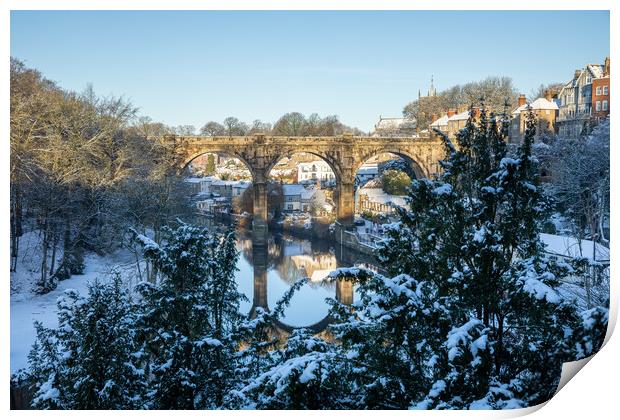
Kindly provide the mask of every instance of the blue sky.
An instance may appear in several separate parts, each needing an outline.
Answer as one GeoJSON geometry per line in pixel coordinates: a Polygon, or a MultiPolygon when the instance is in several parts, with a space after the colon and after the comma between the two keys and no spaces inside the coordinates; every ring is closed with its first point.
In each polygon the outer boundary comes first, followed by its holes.
{"type": "Polygon", "coordinates": [[[272,122],[286,112],[336,114],[347,124],[369,131],[379,116],[400,116],[404,105],[417,97],[418,89],[426,92],[432,74],[438,90],[495,75],[510,76],[519,90],[528,94],[540,84],[568,80],[576,69],[587,63],[601,62],[609,53],[609,13],[604,11],[527,11],[523,12],[439,11],[342,11],[311,12],[123,11],[114,12],[100,11],[11,11],[11,55],[38,69],[64,88],[81,91],[90,82],[99,94],[127,97],[146,115],[170,125],[191,124],[198,128],[210,120],[220,121],[231,115],[248,122],[257,119],[272,122]]]}

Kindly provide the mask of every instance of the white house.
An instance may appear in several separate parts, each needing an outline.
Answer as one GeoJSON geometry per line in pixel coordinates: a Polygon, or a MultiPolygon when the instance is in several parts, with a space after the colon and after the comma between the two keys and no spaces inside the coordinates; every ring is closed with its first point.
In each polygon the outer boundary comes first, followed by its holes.
{"type": "Polygon", "coordinates": [[[301,204],[302,200],[302,195],[305,191],[304,186],[299,184],[282,184],[283,196],[283,210],[288,211],[300,211],[302,208],[301,204]]]}
{"type": "Polygon", "coordinates": [[[214,198],[210,198],[205,200],[197,201],[196,204],[197,208],[200,212],[209,213],[222,212],[222,211],[226,212],[229,207],[229,203],[227,198],[223,197],[216,197],[214,198]]]}
{"type": "Polygon", "coordinates": [[[212,183],[220,179],[212,176],[206,177],[191,177],[185,178],[185,182],[191,185],[193,195],[194,194],[207,194],[211,192],[210,190],[212,183]]]}
{"type": "Polygon", "coordinates": [[[299,162],[297,165],[297,182],[308,181],[310,180],[315,181],[325,181],[334,180],[335,176],[331,168],[325,161],[321,160],[317,160],[310,162],[299,162]]]}
{"type": "Polygon", "coordinates": [[[251,186],[251,181],[224,181],[219,179],[212,182],[210,186],[210,192],[226,198],[231,199],[241,196],[245,190],[251,186]]]}
{"type": "Polygon", "coordinates": [[[365,164],[357,171],[356,178],[357,182],[362,185],[371,180],[375,178],[379,175],[378,166],[375,162],[372,164],[365,164]]]}
{"type": "Polygon", "coordinates": [[[284,184],[282,185],[284,200],[284,211],[297,211],[310,212],[312,209],[312,204],[315,202],[322,206],[325,202],[325,195],[323,191],[313,186],[306,187],[300,184],[284,184]]]}

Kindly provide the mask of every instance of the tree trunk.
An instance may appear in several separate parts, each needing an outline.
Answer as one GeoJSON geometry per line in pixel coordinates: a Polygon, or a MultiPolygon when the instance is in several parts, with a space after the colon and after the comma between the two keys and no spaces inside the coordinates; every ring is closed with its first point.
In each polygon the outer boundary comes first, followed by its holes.
{"type": "Polygon", "coordinates": [[[58,235],[56,227],[56,224],[53,224],[52,231],[52,249],[51,264],[49,274],[53,275],[55,267],[56,257],[57,248],[58,242],[58,235]]]}
{"type": "Polygon", "coordinates": [[[49,245],[49,225],[48,214],[46,213],[44,217],[43,226],[42,256],[41,269],[40,288],[42,292],[47,292],[47,257],[49,245]]]}
{"type": "Polygon", "coordinates": [[[19,253],[19,238],[23,235],[22,226],[22,218],[21,195],[19,189],[16,185],[11,185],[10,221],[11,252],[10,272],[15,272],[19,253]]]}
{"type": "Polygon", "coordinates": [[[497,315],[498,320],[498,324],[497,353],[495,357],[496,364],[495,369],[496,367],[496,375],[499,375],[502,366],[503,350],[504,323],[504,316],[497,315]]]}

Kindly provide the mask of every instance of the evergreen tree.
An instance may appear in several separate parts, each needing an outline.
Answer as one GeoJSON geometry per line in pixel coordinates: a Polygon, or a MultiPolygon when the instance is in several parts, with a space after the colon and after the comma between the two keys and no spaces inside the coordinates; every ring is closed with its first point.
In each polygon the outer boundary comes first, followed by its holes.
{"type": "Polygon", "coordinates": [[[117,274],[110,283],[92,282],[88,287],[88,296],[82,297],[76,290],[67,290],[58,302],[59,327],[55,329],[44,328],[40,323],[35,324],[37,331],[37,339],[29,356],[29,377],[34,389],[33,407],[41,409],[135,409],[144,407],[145,373],[140,367],[142,362],[135,335],[133,310],[130,299],[122,287],[120,278],[117,274]]]}
{"type": "Polygon", "coordinates": [[[144,254],[158,270],[161,279],[158,284],[142,283],[137,287],[142,299],[139,324],[145,339],[145,352],[150,355],[149,371],[152,376],[148,403],[150,408],[171,409],[217,408],[223,405],[226,396],[236,383],[235,364],[236,351],[239,345],[236,338],[238,326],[242,317],[239,311],[239,302],[244,297],[238,293],[234,275],[238,255],[235,248],[235,236],[233,230],[223,236],[209,233],[207,229],[183,224],[176,229],[164,228],[164,241],[160,245],[142,235],[136,235],[137,240],[144,248],[144,254]]]}
{"type": "Polygon", "coordinates": [[[578,273],[569,265],[548,260],[538,235],[549,205],[538,184],[536,162],[531,153],[535,130],[534,115],[529,112],[524,142],[514,157],[509,157],[505,146],[508,116],[487,115],[483,107],[477,119],[473,110],[467,124],[457,135],[455,145],[444,135],[448,157],[442,164],[445,173],[437,180],[414,180],[409,193],[409,210],[400,209],[401,223],[392,229],[380,252],[381,261],[393,278],[387,278],[359,269],[338,271],[333,277],[356,277],[360,301],[354,306],[355,316],[336,306],[333,311],[340,314],[340,324],[332,328],[346,353],[363,355],[363,360],[349,359],[365,374],[355,378],[359,408],[503,408],[532,405],[548,400],[556,390],[562,362],[592,354],[602,342],[606,323],[606,309],[600,308],[585,320],[577,312],[574,305],[561,299],[556,289],[565,275],[578,273]]]}
{"type": "Polygon", "coordinates": [[[350,387],[352,373],[342,361],[340,354],[340,347],[332,340],[327,341],[316,336],[306,329],[295,329],[283,344],[280,335],[275,327],[289,304],[295,292],[308,282],[308,277],[296,282],[276,304],[273,310],[268,312],[259,307],[254,319],[245,322],[240,330],[248,347],[239,353],[243,374],[242,386],[232,396],[228,402],[228,408],[261,409],[297,409],[354,408],[349,395],[352,391],[350,387]]]}

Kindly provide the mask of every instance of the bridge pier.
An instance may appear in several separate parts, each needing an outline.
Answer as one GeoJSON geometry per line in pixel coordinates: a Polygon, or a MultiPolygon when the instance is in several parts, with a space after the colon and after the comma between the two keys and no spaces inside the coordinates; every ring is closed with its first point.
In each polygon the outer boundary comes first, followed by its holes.
{"type": "Polygon", "coordinates": [[[258,306],[267,311],[269,310],[268,301],[268,296],[267,292],[268,288],[268,279],[267,275],[268,259],[268,252],[266,244],[258,244],[253,241],[252,248],[253,272],[253,289],[252,308],[250,316],[253,317],[255,316],[254,312],[258,306]]]}
{"type": "Polygon", "coordinates": [[[267,186],[266,182],[255,182],[253,185],[254,196],[253,197],[253,220],[252,225],[253,239],[253,243],[263,245],[267,243],[268,225],[268,209],[267,186]]]}
{"type": "Polygon", "coordinates": [[[338,183],[335,193],[336,211],[337,212],[335,236],[336,242],[341,243],[343,242],[343,232],[348,229],[354,227],[355,199],[355,187],[353,183],[338,183]]]}
{"type": "Polygon", "coordinates": [[[343,304],[352,305],[354,296],[353,282],[350,280],[342,279],[338,279],[336,285],[336,300],[343,304]]]}

